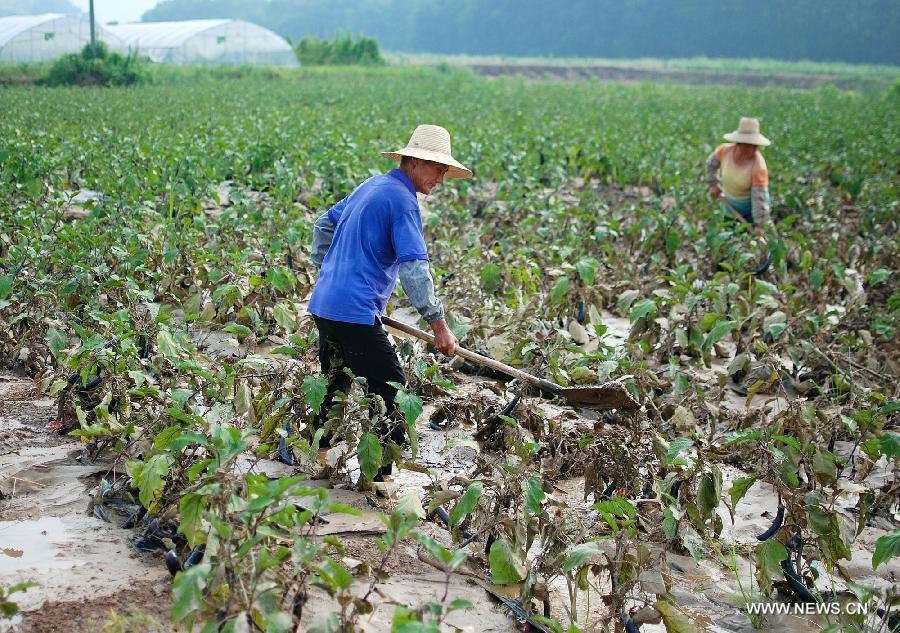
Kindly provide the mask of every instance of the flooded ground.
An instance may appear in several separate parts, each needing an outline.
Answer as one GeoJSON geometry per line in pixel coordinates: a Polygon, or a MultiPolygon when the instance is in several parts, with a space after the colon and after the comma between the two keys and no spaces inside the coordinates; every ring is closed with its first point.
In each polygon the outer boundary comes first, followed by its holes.
{"type": "MultiPolygon", "coordinates": [[[[41,585],[14,597],[23,613],[13,621],[1,621],[0,631],[101,631],[112,622],[122,630],[170,630],[171,581],[160,552],[138,555],[128,543],[132,533],[89,513],[91,495],[101,480],[122,477],[121,466],[109,461],[82,460],[83,442],[47,430],[57,413],[54,402],[35,393],[30,380],[5,374],[0,379],[0,574],[3,584],[32,581],[41,585]]],[[[338,534],[346,546],[345,567],[377,559],[372,537],[385,531],[377,513],[388,512],[403,496],[424,497],[428,486],[471,473],[477,449],[470,443],[477,424],[455,409],[456,424],[443,429],[441,408],[476,403],[505,403],[514,395],[496,380],[455,373],[453,394],[427,405],[418,421],[419,451],[416,462],[429,470],[429,474],[400,469],[378,495],[353,490],[359,465],[351,458],[345,483],[312,482],[317,486],[330,486],[332,500],[362,510],[361,516],[333,515],[318,530],[319,535],[338,534]]],[[[709,552],[699,562],[648,543],[670,600],[680,607],[701,631],[754,631],[751,620],[739,606],[754,571],[745,553],[757,543],[756,535],[768,527],[779,502],[772,486],[758,481],[739,504],[733,522],[726,509],[720,506],[726,552],[709,552]]],[[[408,539],[388,566],[390,579],[379,585],[375,609],[360,622],[365,631],[388,631],[395,604],[424,604],[448,596],[468,599],[474,605],[447,618],[446,625],[465,632],[522,630],[522,625],[475,581],[485,575],[476,565],[451,576],[447,585],[443,574],[434,568],[416,541],[408,539]]],[[[900,577],[900,560],[894,559],[872,572],[871,558],[875,540],[891,526],[866,527],[855,543],[847,569],[857,582],[888,587],[900,577]]],[[[555,501],[589,516],[593,499],[585,499],[583,476],[556,481],[552,495],[555,501]]],[[[812,617],[770,616],[759,631],[819,631],[826,621],[812,617]]],[[[597,415],[544,401],[530,401],[549,418],[564,418],[567,424],[595,424],[597,415]]],[[[299,630],[305,630],[337,605],[323,592],[313,589],[299,630]]],[[[281,463],[247,456],[238,459],[237,471],[251,469],[275,477],[293,474],[296,469],[281,463]]],[[[629,335],[629,321],[604,312],[605,346],[620,347],[629,335]]],[[[551,616],[563,623],[569,622],[567,589],[559,579],[550,585],[551,616]]],[[[762,416],[772,415],[786,406],[785,398],[762,394],[749,402],[762,416]]],[[[446,526],[434,519],[423,522],[419,530],[446,546],[453,545],[446,526]]],[[[718,358],[710,368],[697,368],[692,379],[715,384],[728,362],[718,358]]],[[[748,412],[748,398],[726,389],[721,405],[738,413],[748,412]]],[[[732,481],[748,474],[736,466],[723,466],[725,494],[732,481]]],[[[896,475],[889,465],[881,462],[870,476],[884,483],[896,475]]],[[[371,579],[362,573],[353,588],[361,595],[368,589],[371,579]]],[[[840,579],[823,575],[823,587],[845,588],[840,579]]],[[[602,613],[602,606],[581,604],[579,615],[602,613]]],[[[468,545],[473,559],[483,558],[483,543],[468,545]]],[[[643,623],[643,633],[665,631],[663,624],[643,623]]],[[[394,316],[414,324],[415,316],[401,312],[394,316]]],[[[514,597],[517,588],[493,588],[514,597]]],[[[851,447],[837,444],[836,452],[848,452],[851,447]]],[[[599,344],[592,335],[585,346],[599,344]]],[[[644,597],[651,604],[656,596],[647,593],[644,597]]],[[[848,508],[856,501],[848,495],[848,508]]]]}
{"type": "Polygon", "coordinates": [[[84,445],[75,438],[58,435],[47,428],[57,415],[56,403],[35,394],[31,380],[0,374],[0,584],[7,585],[23,582],[36,582],[40,585],[12,596],[22,612],[14,621],[0,620],[0,631],[99,631],[110,618],[111,609],[143,630],[169,631],[170,579],[160,556],[136,554],[127,543],[131,533],[88,513],[91,491],[103,477],[115,476],[109,463],[78,462],[84,445]]]}

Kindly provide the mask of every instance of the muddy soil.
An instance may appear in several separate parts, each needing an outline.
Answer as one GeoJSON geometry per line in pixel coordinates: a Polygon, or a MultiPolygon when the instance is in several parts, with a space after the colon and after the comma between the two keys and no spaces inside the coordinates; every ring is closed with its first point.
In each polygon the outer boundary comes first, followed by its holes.
{"type": "Polygon", "coordinates": [[[84,446],[77,438],[58,435],[47,428],[57,415],[56,403],[35,393],[30,380],[6,374],[0,376],[0,585],[31,581],[41,585],[12,597],[23,612],[12,621],[0,619],[0,631],[100,631],[111,622],[142,622],[141,626],[124,626],[120,630],[169,630],[170,579],[160,557],[135,553],[128,544],[129,532],[89,514],[90,492],[103,477],[116,476],[109,463],[78,461],[84,446]]]}
{"type": "MultiPolygon", "coordinates": [[[[84,445],[76,438],[56,435],[47,428],[57,413],[54,402],[35,393],[31,381],[6,374],[0,379],[0,583],[35,581],[42,585],[15,597],[24,613],[13,623],[0,624],[0,630],[55,631],[171,630],[168,613],[171,602],[171,582],[160,555],[139,555],[129,548],[130,533],[87,513],[91,493],[101,479],[122,476],[112,463],[79,460],[84,445]]],[[[379,496],[351,489],[359,471],[354,459],[348,463],[349,477],[342,482],[310,482],[331,488],[331,500],[363,510],[362,516],[337,515],[326,517],[330,522],[318,528],[320,535],[338,534],[347,547],[342,563],[356,575],[355,592],[365,595],[381,556],[372,539],[384,531],[377,512],[387,512],[407,494],[421,499],[431,481],[445,482],[472,469],[476,448],[452,440],[471,438],[476,424],[466,421],[441,431],[428,425],[443,402],[439,398],[427,405],[418,422],[420,451],[416,462],[429,468],[431,475],[400,469],[379,496]]],[[[466,598],[474,607],[453,614],[446,622],[462,631],[513,631],[522,629],[506,608],[497,604],[473,579],[484,578],[482,544],[470,544],[471,566],[447,579],[429,563],[416,540],[406,539],[385,569],[392,577],[377,586],[374,612],[360,622],[365,631],[387,631],[395,604],[420,605],[448,596],[466,598]]],[[[748,616],[735,603],[741,591],[734,573],[711,553],[699,563],[651,544],[671,599],[706,631],[753,631],[748,616]]],[[[737,570],[746,586],[752,572],[748,558],[741,554],[756,543],[755,535],[767,528],[776,504],[771,487],[759,481],[739,505],[734,523],[723,508],[724,540],[735,545],[737,570]]],[[[900,576],[900,559],[893,559],[873,573],[870,562],[875,540],[891,526],[867,527],[854,545],[853,558],[847,566],[856,581],[878,586],[894,584],[900,576]]],[[[513,396],[496,380],[454,373],[455,390],[450,404],[506,402],[513,396]]],[[[591,501],[584,500],[584,477],[556,481],[555,499],[580,512],[590,512],[591,501]]],[[[762,630],[800,632],[820,630],[823,622],[809,617],[771,616],[762,630]]],[[[550,418],[564,414],[569,423],[593,424],[597,415],[529,398],[527,404],[550,418]]],[[[302,618],[301,631],[337,607],[326,593],[312,590],[302,618]]],[[[618,348],[628,338],[630,323],[605,311],[601,318],[609,330],[603,343],[618,348]]],[[[566,588],[561,582],[551,586],[551,616],[568,623],[566,588]]],[[[295,469],[274,461],[248,459],[238,463],[275,477],[292,474],[295,469]]],[[[418,529],[447,546],[452,546],[449,532],[438,520],[427,520],[418,529]]],[[[782,397],[755,397],[749,407],[769,416],[786,405],[782,397]]],[[[711,368],[696,370],[694,379],[713,385],[729,359],[718,359],[711,368]]],[[[727,393],[722,406],[739,414],[748,412],[746,398],[727,393]]],[[[747,475],[738,467],[725,467],[726,489],[734,479],[747,475]]],[[[888,464],[880,464],[873,476],[883,481],[895,476],[888,464]]],[[[664,632],[662,625],[643,624],[643,633],[664,632]]],[[[415,321],[414,315],[394,314],[404,320],[415,321]]],[[[585,347],[599,344],[592,336],[585,347]]]]}

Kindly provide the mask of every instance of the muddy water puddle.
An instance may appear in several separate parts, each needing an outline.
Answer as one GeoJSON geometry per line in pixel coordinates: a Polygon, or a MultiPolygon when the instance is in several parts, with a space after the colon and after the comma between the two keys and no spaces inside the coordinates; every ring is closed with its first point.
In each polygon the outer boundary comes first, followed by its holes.
{"type": "Polygon", "coordinates": [[[64,522],[58,517],[45,517],[37,520],[7,521],[0,521],[0,575],[34,567],[49,568],[62,568],[72,566],[72,562],[60,557],[60,550],[54,544],[67,538],[64,522]]]}

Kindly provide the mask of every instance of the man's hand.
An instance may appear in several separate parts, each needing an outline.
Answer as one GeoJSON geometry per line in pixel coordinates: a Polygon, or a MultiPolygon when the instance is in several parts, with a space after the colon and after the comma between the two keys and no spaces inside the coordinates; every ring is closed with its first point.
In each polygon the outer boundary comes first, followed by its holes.
{"type": "Polygon", "coordinates": [[[722,191],[719,185],[716,184],[709,187],[709,193],[712,198],[717,199],[721,196],[722,191]]]}
{"type": "Polygon", "coordinates": [[[441,319],[431,324],[431,328],[435,338],[435,345],[441,353],[447,356],[454,356],[458,348],[458,342],[455,336],[449,328],[445,320],[441,319]]]}

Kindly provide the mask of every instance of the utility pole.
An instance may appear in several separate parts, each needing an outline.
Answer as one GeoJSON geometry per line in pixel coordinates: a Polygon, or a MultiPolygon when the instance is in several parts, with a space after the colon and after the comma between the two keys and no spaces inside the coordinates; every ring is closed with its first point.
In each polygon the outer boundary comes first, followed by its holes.
{"type": "Polygon", "coordinates": [[[90,25],[90,35],[92,54],[95,58],[97,54],[96,42],[95,27],[95,21],[94,0],[90,0],[89,3],[90,25]]]}

